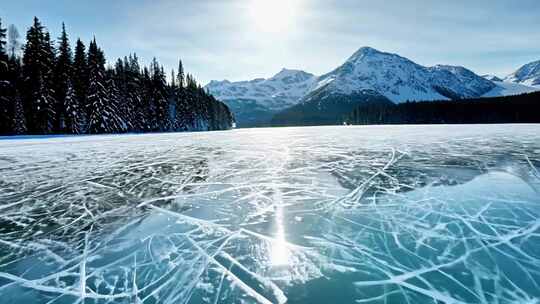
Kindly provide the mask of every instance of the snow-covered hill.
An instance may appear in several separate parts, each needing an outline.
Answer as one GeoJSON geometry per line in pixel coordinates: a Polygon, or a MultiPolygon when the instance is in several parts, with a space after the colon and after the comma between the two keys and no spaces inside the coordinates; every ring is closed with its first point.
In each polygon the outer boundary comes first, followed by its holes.
{"type": "Polygon", "coordinates": [[[508,82],[504,82],[495,82],[496,87],[482,96],[483,97],[492,97],[507,96],[516,95],[535,92],[540,90],[540,87],[532,87],[517,83],[508,82]]]}
{"type": "Polygon", "coordinates": [[[235,114],[239,126],[249,126],[269,122],[271,117],[278,112],[296,104],[310,89],[316,81],[316,76],[307,72],[296,70],[284,69],[272,77],[267,79],[261,78],[249,81],[231,82],[226,80],[222,81],[211,81],[206,87],[216,98],[223,101],[229,105],[235,114]]]}
{"type": "Polygon", "coordinates": [[[522,84],[528,86],[533,86],[540,87],[540,60],[538,61],[532,62],[523,66],[513,73],[505,78],[504,80],[508,82],[512,82],[522,84]]]}
{"type": "MultiPolygon", "coordinates": [[[[540,85],[532,86],[530,85],[536,81],[533,80],[535,75],[534,68],[534,63],[524,66],[504,79],[502,79],[494,75],[483,75],[482,77],[495,83],[496,87],[482,96],[483,97],[494,97],[516,95],[530,93],[537,91],[540,91],[540,85]]],[[[540,72],[539,69],[536,73],[537,83],[540,79],[540,72]]],[[[536,64],[538,69],[540,63],[539,60],[536,64]]]]}
{"type": "Polygon", "coordinates": [[[325,96],[346,95],[365,92],[375,92],[396,103],[412,100],[444,100],[458,98],[469,98],[481,96],[494,88],[495,84],[462,67],[442,65],[431,67],[424,67],[396,54],[381,52],[369,47],[365,47],[360,49],[341,66],[329,73],[320,77],[314,87],[302,101],[308,102],[315,98],[325,98],[325,96]]]}
{"type": "Polygon", "coordinates": [[[486,75],[482,75],[482,77],[490,81],[495,82],[501,82],[504,80],[499,77],[491,74],[484,74],[486,75]]]}
{"type": "Polygon", "coordinates": [[[249,81],[231,82],[226,80],[222,81],[211,81],[206,87],[215,97],[221,100],[247,100],[254,101],[260,105],[273,110],[279,110],[287,107],[296,104],[299,99],[304,96],[314,83],[316,78],[313,74],[298,70],[284,69],[273,77],[266,79],[261,78],[249,81]]]}

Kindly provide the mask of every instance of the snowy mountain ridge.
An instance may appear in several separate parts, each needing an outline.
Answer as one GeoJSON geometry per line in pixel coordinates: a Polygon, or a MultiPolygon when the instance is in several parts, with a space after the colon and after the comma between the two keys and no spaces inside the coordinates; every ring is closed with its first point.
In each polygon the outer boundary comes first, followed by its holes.
{"type": "Polygon", "coordinates": [[[540,60],[526,64],[513,73],[508,76],[504,79],[506,82],[510,82],[517,83],[528,86],[540,87],[540,60]]]}
{"type": "Polygon", "coordinates": [[[504,82],[502,81],[504,80],[499,77],[495,75],[489,74],[484,74],[486,75],[481,75],[481,77],[482,77],[493,82],[504,82]]]}
{"type": "Polygon", "coordinates": [[[376,92],[393,102],[398,103],[410,100],[444,100],[458,98],[467,98],[478,97],[492,90],[496,85],[490,81],[485,79],[462,67],[439,65],[432,67],[424,67],[396,54],[387,53],[368,47],[363,47],[356,52],[342,65],[333,71],[320,77],[314,87],[302,101],[309,101],[312,94],[320,97],[323,90],[325,95],[348,95],[367,91],[376,92]]]}
{"type": "Polygon", "coordinates": [[[370,47],[362,47],[337,68],[330,72],[321,76],[316,76],[305,71],[284,69],[269,79],[260,78],[249,81],[230,82],[226,80],[210,82],[206,87],[216,98],[225,102],[235,113],[240,126],[245,120],[256,126],[260,120],[266,121],[276,113],[300,104],[314,102],[319,104],[329,99],[333,105],[340,102],[358,102],[362,100],[386,99],[394,103],[413,101],[445,100],[512,95],[532,92],[540,89],[540,61],[526,65],[503,81],[499,78],[488,75],[480,76],[462,66],[438,65],[430,67],[423,66],[397,54],[383,52],[370,47]],[[530,87],[538,81],[539,88],[530,87]]]}
{"type": "Polygon", "coordinates": [[[231,100],[246,100],[253,101],[271,110],[280,110],[289,106],[296,104],[299,99],[303,97],[312,86],[316,79],[315,75],[299,70],[283,69],[278,73],[269,79],[259,78],[248,81],[231,82],[227,80],[221,81],[211,81],[206,87],[217,99],[226,101],[231,100]]]}

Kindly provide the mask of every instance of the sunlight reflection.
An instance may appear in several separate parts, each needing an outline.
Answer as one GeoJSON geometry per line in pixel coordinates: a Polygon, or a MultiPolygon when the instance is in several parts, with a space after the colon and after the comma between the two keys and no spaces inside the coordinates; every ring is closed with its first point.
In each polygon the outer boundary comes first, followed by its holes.
{"type": "Polygon", "coordinates": [[[290,257],[290,253],[288,248],[284,239],[278,239],[277,241],[272,244],[271,255],[271,265],[276,266],[288,265],[290,260],[289,257],[290,257]]]}
{"type": "Polygon", "coordinates": [[[270,261],[271,265],[275,266],[279,266],[288,265],[290,262],[290,252],[285,239],[285,226],[283,222],[283,207],[279,205],[276,208],[276,220],[277,232],[274,243],[272,241],[270,256],[270,261]]]}

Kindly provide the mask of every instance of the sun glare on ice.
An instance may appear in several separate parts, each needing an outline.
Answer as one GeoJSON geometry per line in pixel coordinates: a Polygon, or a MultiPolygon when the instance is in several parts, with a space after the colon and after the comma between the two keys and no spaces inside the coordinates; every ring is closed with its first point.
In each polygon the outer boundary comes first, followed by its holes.
{"type": "Polygon", "coordinates": [[[288,265],[290,261],[290,254],[285,237],[285,227],[283,217],[283,207],[278,205],[276,212],[276,216],[277,234],[271,248],[270,257],[270,261],[272,266],[281,266],[288,265]]]}

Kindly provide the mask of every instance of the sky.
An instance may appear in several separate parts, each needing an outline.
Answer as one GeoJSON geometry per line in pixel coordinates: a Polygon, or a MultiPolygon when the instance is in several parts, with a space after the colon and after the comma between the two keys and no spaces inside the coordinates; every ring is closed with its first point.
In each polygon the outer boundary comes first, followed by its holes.
{"type": "Polygon", "coordinates": [[[94,35],[111,63],[129,53],[137,53],[145,64],[155,57],[169,70],[176,68],[179,57],[183,60],[185,68],[204,84],[210,81],[227,79],[233,81],[271,77],[283,68],[300,69],[319,75],[329,72],[341,64],[360,47],[370,46],[383,51],[397,53],[423,65],[447,64],[464,66],[479,74],[507,75],[526,63],[540,59],[540,0],[534,0],[387,0],[192,0],[100,0],[84,1],[62,0],[2,0],[0,15],[3,24],[16,24],[23,37],[34,16],[38,16],[54,37],[59,36],[61,23],[65,22],[72,41],[78,37],[88,42],[94,35]]]}

